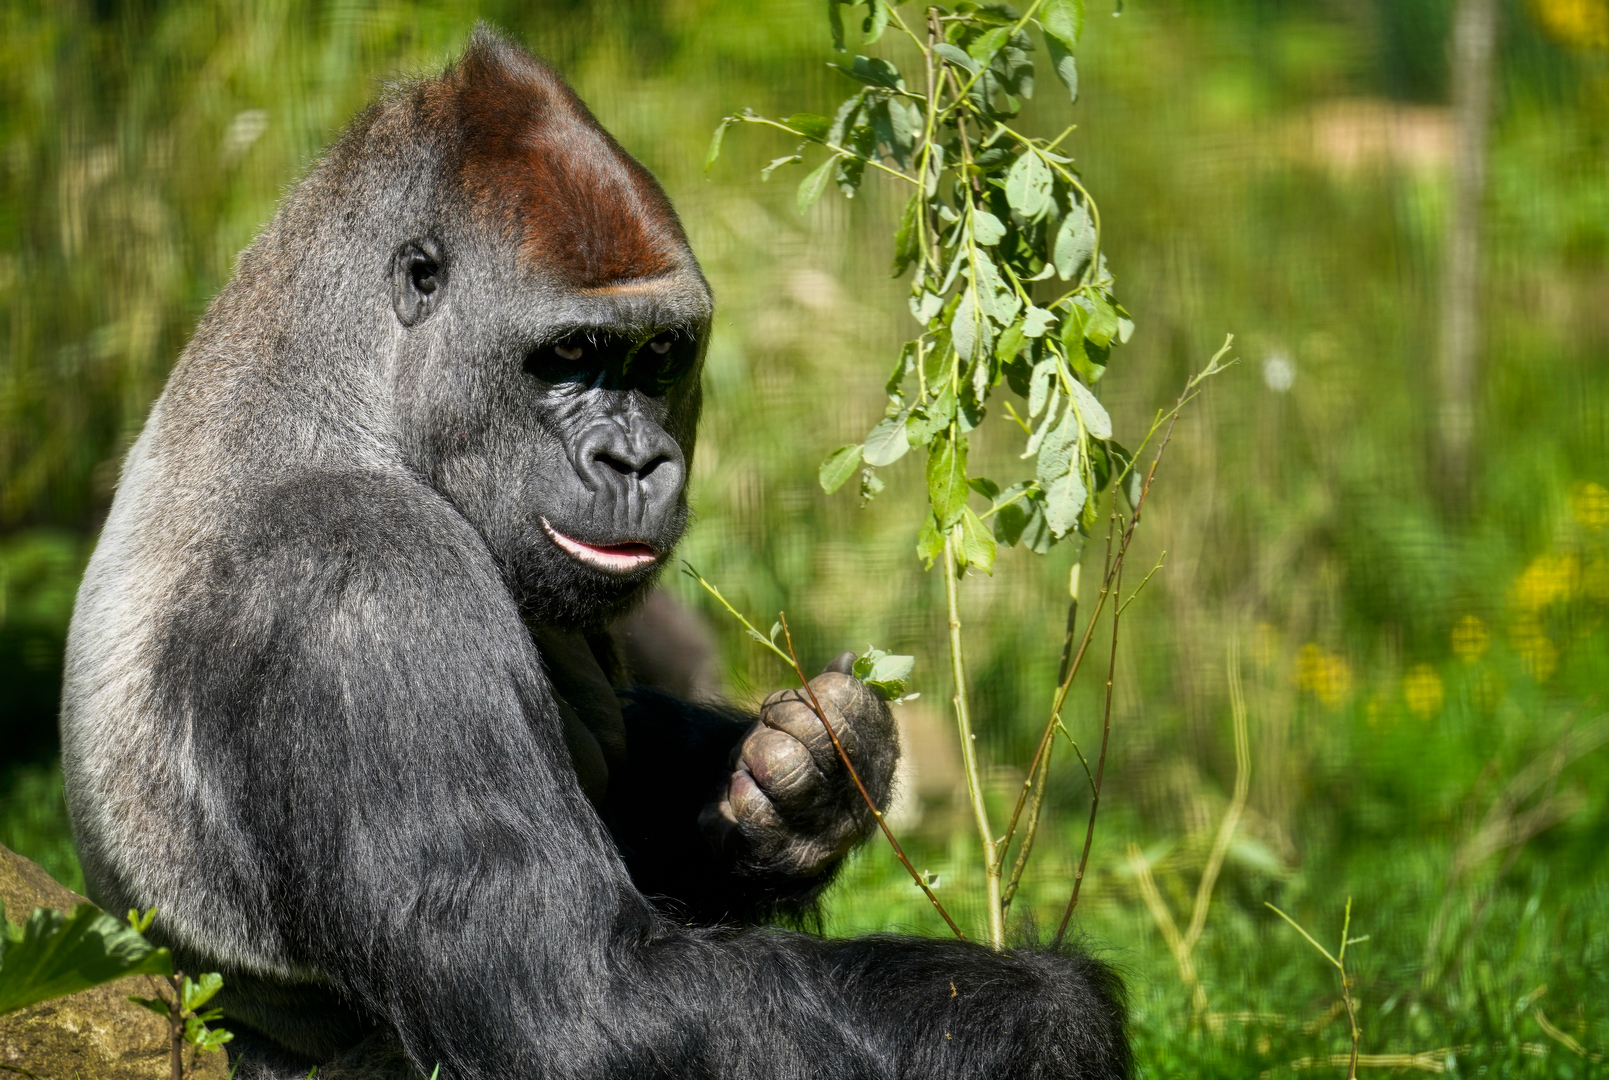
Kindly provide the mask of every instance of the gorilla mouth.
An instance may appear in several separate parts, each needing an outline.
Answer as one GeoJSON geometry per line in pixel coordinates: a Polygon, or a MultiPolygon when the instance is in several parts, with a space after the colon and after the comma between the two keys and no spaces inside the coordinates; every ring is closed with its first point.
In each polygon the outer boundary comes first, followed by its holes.
{"type": "Polygon", "coordinates": [[[543,517],[542,524],[547,536],[561,549],[577,561],[594,568],[613,574],[627,574],[653,564],[658,558],[655,549],[646,543],[634,542],[603,546],[578,541],[559,532],[543,517]]]}

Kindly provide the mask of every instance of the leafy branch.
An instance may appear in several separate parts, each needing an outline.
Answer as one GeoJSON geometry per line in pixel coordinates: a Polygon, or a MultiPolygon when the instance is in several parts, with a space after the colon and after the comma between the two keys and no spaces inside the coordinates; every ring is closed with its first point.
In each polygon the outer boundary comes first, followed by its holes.
{"type": "MultiPolygon", "coordinates": [[[[1084,0],[1033,0],[1021,12],[1003,3],[924,7],[920,20],[905,20],[895,0],[828,0],[829,23],[837,50],[846,51],[845,9],[865,8],[860,30],[866,47],[897,31],[893,57],[858,54],[832,66],[859,86],[831,115],[800,112],[778,120],[746,110],[724,118],[712,140],[707,166],[717,160],[726,132],[736,124],[756,124],[799,140],[762,170],[765,179],[823,149],[827,154],[798,183],[795,202],[803,213],[833,184],[853,198],[868,171],[898,179],[907,195],[893,240],[893,275],[912,275],[907,307],[921,330],[904,344],[885,384],[885,413],[860,442],[837,447],[819,467],[820,486],[833,494],[858,474],[863,502],[885,489],[878,472],[914,450],[924,450],[928,508],[917,534],[916,553],[928,569],[943,559],[954,712],[971,810],[983,851],[989,941],[1004,944],[1005,915],[1027,862],[1048,778],[1052,734],[1106,598],[1120,590],[1124,564],[1156,466],[1180,410],[1224,354],[1190,382],[1173,409],[1158,416],[1141,449],[1163,428],[1163,440],[1142,480],[1134,454],[1115,439],[1111,418],[1095,393],[1116,347],[1129,341],[1135,324],[1114,295],[1099,209],[1063,146],[1071,126],[1049,141],[1018,130],[1015,119],[1036,90],[1033,55],[1041,45],[1071,101],[1079,97],[1075,52],[1084,24],[1084,0]],[[992,573],[1000,544],[1044,554],[1069,538],[1077,545],[1098,525],[1106,492],[1113,493],[1101,592],[1076,652],[1077,575],[1075,570],[1060,674],[1051,714],[1004,834],[992,828],[966,684],[958,584],[969,569],[992,573]],[[1023,440],[1020,460],[1033,461],[1032,472],[1006,485],[969,471],[970,443],[995,402],[1023,440]],[[1031,806],[1009,882],[1004,867],[1031,794],[1031,806]],[[1002,384],[1024,402],[1021,411],[999,392],[1002,384]],[[1119,491],[1132,511],[1119,510],[1119,491]]],[[[1109,666],[1102,744],[1093,776],[1090,822],[1063,929],[1076,903],[1090,849],[1109,742],[1112,670],[1109,666]]],[[[1115,664],[1117,632],[1125,602],[1113,605],[1111,664],[1115,664]]]]}

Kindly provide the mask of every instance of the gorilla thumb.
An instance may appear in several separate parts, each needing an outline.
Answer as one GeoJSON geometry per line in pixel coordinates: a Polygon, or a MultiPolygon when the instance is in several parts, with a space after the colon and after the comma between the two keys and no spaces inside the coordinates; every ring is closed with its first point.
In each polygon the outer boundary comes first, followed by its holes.
{"type": "Polygon", "coordinates": [[[852,651],[845,651],[832,660],[823,670],[821,674],[832,673],[837,673],[845,675],[852,675],[854,662],[857,655],[852,651]]]}

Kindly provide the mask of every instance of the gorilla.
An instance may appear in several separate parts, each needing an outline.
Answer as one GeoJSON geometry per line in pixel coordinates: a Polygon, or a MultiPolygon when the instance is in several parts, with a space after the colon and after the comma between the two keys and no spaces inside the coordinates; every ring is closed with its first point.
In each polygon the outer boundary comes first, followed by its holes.
{"type": "MultiPolygon", "coordinates": [[[[666,195],[548,67],[485,28],[443,74],[393,89],[361,115],[284,201],[199,324],[125,463],[118,493],[76,602],[61,717],[70,810],[90,892],[107,910],[158,907],[158,933],[185,971],[219,971],[241,1077],[357,1076],[471,1078],[1124,1077],[1130,1068],[1120,984],[1105,965],[1079,952],[893,936],[833,940],[764,923],[802,925],[842,857],[874,824],[801,693],[772,694],[756,718],[675,697],[662,603],[639,606],[682,534],[712,297],[666,195]]],[[[886,798],[898,746],[887,708],[839,659],[811,684],[875,797],[886,798]]]]}

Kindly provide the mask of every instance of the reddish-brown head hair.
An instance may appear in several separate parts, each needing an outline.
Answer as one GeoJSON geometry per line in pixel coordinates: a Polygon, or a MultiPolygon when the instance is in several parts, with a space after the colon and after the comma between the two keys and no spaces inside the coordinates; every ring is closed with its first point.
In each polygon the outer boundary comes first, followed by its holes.
{"type": "Polygon", "coordinates": [[[463,56],[426,93],[435,117],[450,124],[459,141],[458,177],[478,217],[516,244],[521,260],[578,288],[597,288],[664,275],[688,261],[686,240],[668,200],[656,181],[610,137],[552,69],[483,27],[475,32],[463,56]]]}

